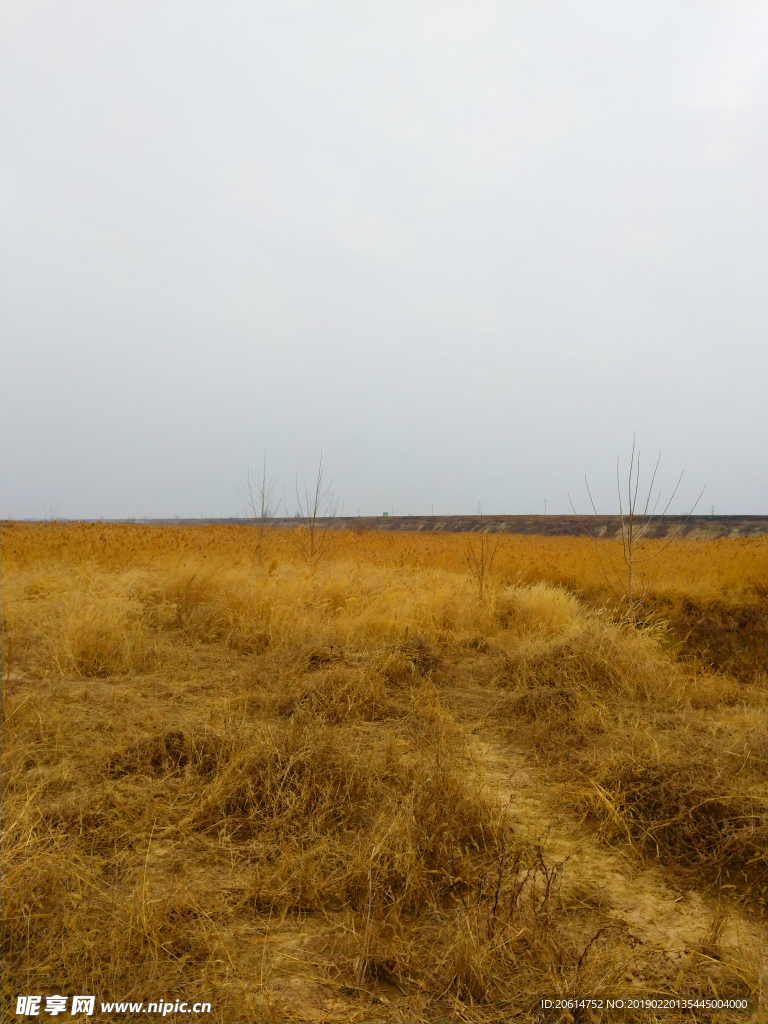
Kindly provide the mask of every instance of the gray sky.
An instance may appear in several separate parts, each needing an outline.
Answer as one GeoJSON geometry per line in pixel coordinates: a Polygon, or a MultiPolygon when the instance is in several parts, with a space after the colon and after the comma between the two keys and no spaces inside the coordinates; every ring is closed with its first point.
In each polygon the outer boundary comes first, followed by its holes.
{"type": "Polygon", "coordinates": [[[295,512],[294,479],[312,477],[320,451],[347,514],[470,512],[550,512],[568,512],[568,491],[586,512],[585,471],[602,512],[615,511],[614,468],[636,434],[645,461],[662,452],[662,486],[686,473],[671,512],[685,512],[706,483],[700,512],[766,513],[766,348],[768,261],[768,3],[722,2],[358,2],[21,2],[2,3],[0,67],[2,170],[2,517],[42,517],[51,506],[65,517],[226,516],[241,512],[238,488],[266,448],[270,471],[287,481],[288,512],[295,512]]]}

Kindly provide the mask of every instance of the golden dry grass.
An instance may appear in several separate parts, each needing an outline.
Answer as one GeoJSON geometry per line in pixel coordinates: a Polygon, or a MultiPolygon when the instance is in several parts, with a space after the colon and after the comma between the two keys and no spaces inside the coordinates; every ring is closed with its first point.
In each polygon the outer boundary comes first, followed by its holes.
{"type": "MultiPolygon", "coordinates": [[[[185,528],[159,528],[154,526],[97,524],[50,524],[32,525],[17,523],[4,526],[3,557],[9,565],[74,564],[92,563],[108,568],[151,566],[167,560],[176,565],[186,556],[212,560],[235,567],[253,561],[256,544],[252,533],[240,526],[209,526],[185,528]]],[[[678,594],[688,599],[738,601],[766,595],[766,538],[752,538],[672,541],[653,575],[657,593],[678,594]]],[[[549,537],[505,534],[497,535],[500,548],[495,564],[497,578],[508,581],[544,581],[586,590],[605,591],[605,579],[591,539],[579,537],[549,537]]],[[[336,559],[386,567],[404,566],[439,569],[466,575],[467,536],[447,533],[389,533],[340,531],[333,541],[336,559]]],[[[270,556],[298,563],[289,530],[274,530],[269,539],[270,556]]]]}
{"type": "MultiPolygon", "coordinates": [[[[15,1019],[15,996],[28,992],[95,992],[98,1001],[211,1000],[214,1021],[311,1020],[545,1020],[533,1006],[538,995],[612,993],[750,996],[749,1011],[626,1010],[620,1020],[763,1020],[764,949],[755,938],[765,890],[765,861],[764,540],[676,541],[653,581],[642,625],[622,621],[588,540],[502,536],[491,584],[481,602],[467,570],[467,537],[338,532],[321,566],[309,573],[288,531],[267,531],[267,550],[255,556],[253,531],[239,527],[166,528],[98,525],[11,525],[3,529],[3,1020],[15,1019]],[[647,912],[627,911],[607,864],[618,856],[648,900],[647,912]],[[677,935],[661,933],[653,920],[678,894],[689,912],[677,935]],[[521,789],[509,795],[513,774],[541,794],[524,806],[521,789]],[[477,750],[480,741],[495,745],[501,769],[477,750]]],[[[95,1019],[134,1020],[114,1012],[95,1019]]]]}

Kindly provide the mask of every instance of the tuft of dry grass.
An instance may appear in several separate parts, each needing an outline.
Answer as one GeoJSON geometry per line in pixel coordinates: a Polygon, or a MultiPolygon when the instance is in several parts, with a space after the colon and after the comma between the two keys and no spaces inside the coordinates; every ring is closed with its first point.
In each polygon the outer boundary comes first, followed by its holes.
{"type": "Polygon", "coordinates": [[[743,694],[741,706],[702,710],[684,706],[676,712],[647,713],[641,728],[631,726],[630,709],[622,709],[627,739],[622,749],[604,735],[574,760],[590,785],[578,793],[577,806],[601,822],[600,833],[606,840],[628,840],[648,856],[662,859],[722,890],[727,889],[760,907],[766,906],[766,756],[763,693],[755,688],[743,694]]]}

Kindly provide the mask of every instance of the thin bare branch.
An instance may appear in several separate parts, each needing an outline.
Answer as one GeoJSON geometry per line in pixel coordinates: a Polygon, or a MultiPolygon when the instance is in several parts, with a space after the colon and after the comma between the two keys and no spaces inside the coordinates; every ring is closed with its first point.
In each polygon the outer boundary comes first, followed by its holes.
{"type": "MultiPolygon", "coordinates": [[[[571,508],[579,523],[581,529],[585,536],[589,538],[594,544],[597,552],[599,565],[604,578],[610,589],[615,593],[614,588],[609,579],[603,563],[603,545],[598,538],[593,535],[587,528],[584,523],[583,518],[576,510],[569,492],[568,497],[571,508]]],[[[623,584],[621,578],[612,563],[610,550],[606,549],[608,563],[615,575],[620,588],[623,589],[623,584]]],[[[591,505],[596,516],[598,515],[594,501],[591,494],[586,473],[585,475],[585,482],[591,505]]],[[[608,540],[613,543],[617,543],[610,536],[608,540]]]]}
{"type": "MultiPolygon", "coordinates": [[[[661,515],[665,515],[670,507],[671,503],[675,496],[679,487],[683,477],[684,471],[681,471],[680,477],[679,477],[676,485],[661,515]]],[[[698,498],[696,504],[697,504],[699,499],[698,498]]]]}
{"type": "Polygon", "coordinates": [[[303,525],[296,534],[295,543],[302,557],[310,569],[314,570],[327,552],[329,544],[329,532],[331,521],[336,517],[338,510],[338,502],[335,498],[332,488],[333,480],[326,486],[324,480],[323,454],[321,450],[316,478],[312,490],[304,483],[304,500],[300,496],[297,476],[296,481],[296,496],[303,525]]]}
{"type": "MultiPolygon", "coordinates": [[[[660,463],[661,453],[659,453],[649,487],[648,492],[648,496],[643,515],[647,516],[648,508],[652,494],[655,481],[660,463]]],[[[659,492],[659,498],[661,493],[659,492]]]]}
{"type": "MultiPolygon", "coordinates": [[[[626,478],[627,505],[625,509],[619,456],[616,465],[616,481],[620,520],[620,536],[610,540],[618,546],[624,567],[621,577],[607,548],[609,570],[615,573],[627,603],[628,615],[631,621],[648,592],[649,579],[646,573],[638,573],[639,567],[656,559],[666,550],[675,538],[671,537],[661,547],[647,555],[643,555],[651,541],[650,531],[656,518],[662,493],[660,489],[649,513],[662,454],[657,457],[642,512],[638,512],[638,498],[641,492],[641,452],[637,449],[636,438],[634,432],[629,469],[626,478]],[[638,600],[636,593],[636,582],[642,591],[638,600]]],[[[682,471],[674,488],[660,515],[666,515],[679,489],[683,476],[682,471]]],[[[604,577],[610,585],[602,554],[603,546],[593,537],[597,548],[600,567],[604,577]]],[[[585,482],[593,512],[598,515],[586,475],[585,482]]],[[[695,503],[683,521],[683,526],[693,513],[704,492],[703,488],[695,503]]],[[[569,495],[572,510],[576,513],[569,495]]]]}
{"type": "Polygon", "coordinates": [[[283,499],[284,491],[284,485],[280,496],[275,503],[274,496],[277,484],[277,478],[269,478],[267,474],[267,459],[265,451],[260,472],[256,474],[248,467],[244,488],[245,493],[241,493],[246,517],[254,520],[258,530],[257,557],[260,564],[264,558],[269,520],[273,518],[276,510],[283,499]]]}
{"type": "MultiPolygon", "coordinates": [[[[674,536],[672,536],[663,547],[653,554],[644,559],[640,559],[637,561],[644,562],[649,561],[661,554],[667,548],[678,538],[674,536]]],[[[680,525],[681,529],[687,522],[701,499],[706,488],[706,485],[705,485],[688,514],[680,525]]]]}

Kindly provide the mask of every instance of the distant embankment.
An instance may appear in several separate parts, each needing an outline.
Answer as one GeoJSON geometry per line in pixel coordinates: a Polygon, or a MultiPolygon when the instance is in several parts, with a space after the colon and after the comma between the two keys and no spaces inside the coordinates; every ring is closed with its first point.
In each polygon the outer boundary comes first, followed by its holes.
{"type": "MultiPolygon", "coordinates": [[[[318,524],[357,531],[374,530],[398,532],[484,532],[553,536],[575,536],[587,533],[595,537],[614,537],[622,530],[619,516],[529,515],[443,516],[336,517],[332,520],[318,520],[318,524]]],[[[768,533],[768,515],[725,516],[687,516],[667,515],[653,518],[647,535],[655,538],[677,536],[698,539],[711,539],[723,537],[747,537],[768,533]]],[[[169,526],[232,525],[254,526],[253,519],[231,518],[227,519],[190,519],[130,520],[137,524],[169,526]]],[[[288,528],[303,524],[304,520],[297,518],[275,518],[268,521],[270,526],[288,528]]]]}

